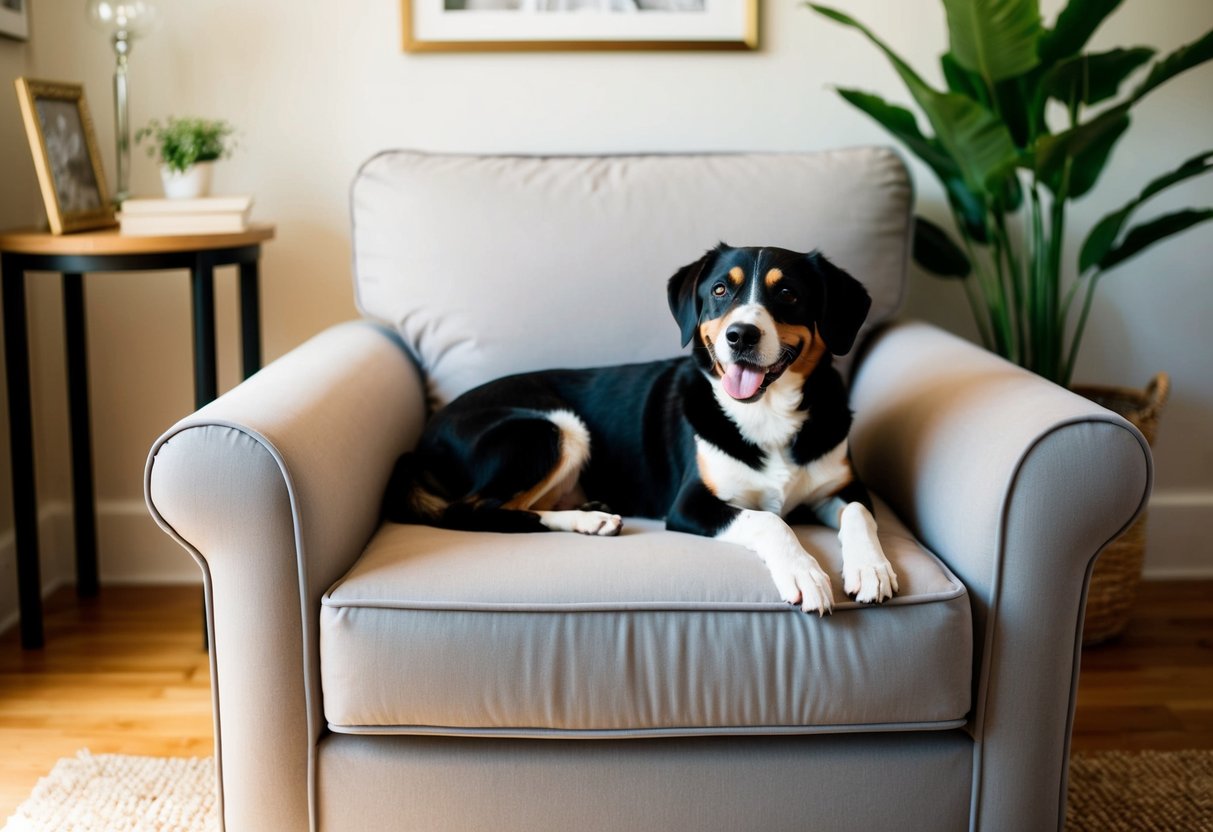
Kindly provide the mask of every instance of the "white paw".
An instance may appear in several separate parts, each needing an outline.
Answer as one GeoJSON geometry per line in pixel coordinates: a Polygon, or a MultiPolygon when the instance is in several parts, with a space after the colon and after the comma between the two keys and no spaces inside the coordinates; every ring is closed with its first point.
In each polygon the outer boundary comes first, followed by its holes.
{"type": "Polygon", "coordinates": [[[828,575],[810,555],[797,553],[787,557],[769,560],[767,564],[773,579],[782,599],[787,603],[798,606],[806,613],[817,612],[819,616],[832,611],[833,595],[831,581],[828,575]]]}
{"type": "Polygon", "coordinates": [[[875,520],[867,509],[859,503],[851,503],[843,511],[840,518],[839,538],[842,547],[843,563],[842,572],[845,592],[861,603],[880,603],[892,597],[899,588],[897,575],[884,553],[878,537],[875,520]]]}
{"type": "Polygon", "coordinates": [[[573,531],[586,535],[597,536],[614,536],[620,533],[623,523],[620,515],[597,511],[576,511],[573,527],[573,531]]]}
{"type": "Polygon", "coordinates": [[[899,590],[898,577],[888,560],[883,558],[882,562],[854,564],[849,562],[844,564],[843,575],[845,592],[861,603],[880,603],[891,598],[899,590]]]}

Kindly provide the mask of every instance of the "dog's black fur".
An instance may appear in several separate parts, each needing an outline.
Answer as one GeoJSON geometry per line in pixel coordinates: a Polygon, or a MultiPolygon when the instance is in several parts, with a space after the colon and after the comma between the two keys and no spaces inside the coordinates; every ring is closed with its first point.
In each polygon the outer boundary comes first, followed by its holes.
{"type": "MultiPolygon", "coordinates": [[[[871,304],[864,287],[816,251],[804,254],[773,248],[731,248],[722,244],[669,279],[668,302],[685,344],[693,342],[691,355],[664,361],[582,370],[556,370],[508,376],[469,391],[439,411],[430,422],[416,450],[398,460],[383,503],[387,519],[468,530],[527,532],[548,530],[537,513],[517,500],[551,474],[561,459],[561,430],[547,415],[566,410],[580,418],[588,430],[592,452],[578,479],[589,509],[607,506],[617,514],[666,519],[668,528],[714,537],[745,508],[720,500],[697,459],[697,437],[754,470],[761,470],[770,454],[785,451],[762,446],[722,408],[719,389],[724,371],[711,333],[741,303],[755,303],[768,310],[787,352],[783,372],[803,371],[798,408],[808,416],[790,442],[790,457],[799,465],[808,464],[845,441],[852,421],[844,384],[830,357],[849,352],[871,304]]],[[[870,505],[865,490],[852,479],[830,495],[870,505]]],[[[759,401],[777,379],[767,375],[748,402],[759,401]]],[[[797,511],[792,521],[816,519],[797,511]]]]}

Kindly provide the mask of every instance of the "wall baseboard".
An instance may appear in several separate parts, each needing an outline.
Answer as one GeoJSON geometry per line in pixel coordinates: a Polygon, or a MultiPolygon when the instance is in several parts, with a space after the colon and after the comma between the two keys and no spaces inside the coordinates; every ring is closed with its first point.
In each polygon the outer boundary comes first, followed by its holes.
{"type": "Polygon", "coordinates": [[[1143,576],[1145,580],[1201,579],[1213,579],[1213,544],[1210,537],[1213,532],[1213,491],[1177,490],[1156,491],[1150,501],[1147,523],[1147,541],[1143,576]]]}
{"type": "Polygon", "coordinates": [[[98,506],[99,574],[102,585],[111,584],[202,584],[202,572],[192,557],[160,528],[152,518],[144,500],[102,501],[98,506]]]}
{"type": "MultiPolygon", "coordinates": [[[[65,501],[52,501],[41,507],[38,514],[38,533],[40,554],[40,572],[42,595],[44,599],[74,578],[74,562],[71,556],[74,538],[71,527],[71,505],[65,501]]],[[[0,534],[0,633],[6,632],[19,622],[15,530],[11,528],[0,534]]]]}
{"type": "MultiPolygon", "coordinates": [[[[156,525],[142,500],[101,501],[97,506],[98,568],[101,585],[202,585],[201,571],[191,557],[156,525]]],[[[39,540],[42,593],[44,599],[60,588],[75,583],[74,535],[71,504],[66,501],[51,501],[39,510],[39,540]]],[[[10,529],[0,534],[0,633],[6,632],[19,621],[16,569],[15,531],[10,529]]]]}

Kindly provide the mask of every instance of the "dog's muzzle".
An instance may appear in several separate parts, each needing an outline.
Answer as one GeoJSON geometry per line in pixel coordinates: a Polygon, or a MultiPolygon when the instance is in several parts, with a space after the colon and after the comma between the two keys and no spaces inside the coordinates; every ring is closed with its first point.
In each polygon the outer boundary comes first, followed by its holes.
{"type": "MultiPolygon", "coordinates": [[[[768,366],[763,366],[741,359],[722,367],[722,381],[725,392],[733,399],[744,402],[756,401],[768,387],[777,380],[796,359],[804,348],[802,342],[794,346],[784,345],[776,362],[768,366]]],[[[740,351],[743,357],[745,351],[740,351]]]]}

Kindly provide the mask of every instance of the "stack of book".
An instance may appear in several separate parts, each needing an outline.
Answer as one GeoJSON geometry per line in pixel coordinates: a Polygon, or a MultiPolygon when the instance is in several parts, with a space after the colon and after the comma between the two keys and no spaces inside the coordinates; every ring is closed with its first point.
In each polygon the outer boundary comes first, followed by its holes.
{"type": "Polygon", "coordinates": [[[121,235],[148,236],[229,233],[240,233],[248,228],[252,202],[252,196],[222,196],[187,199],[167,199],[133,198],[124,201],[118,214],[121,235]]]}

